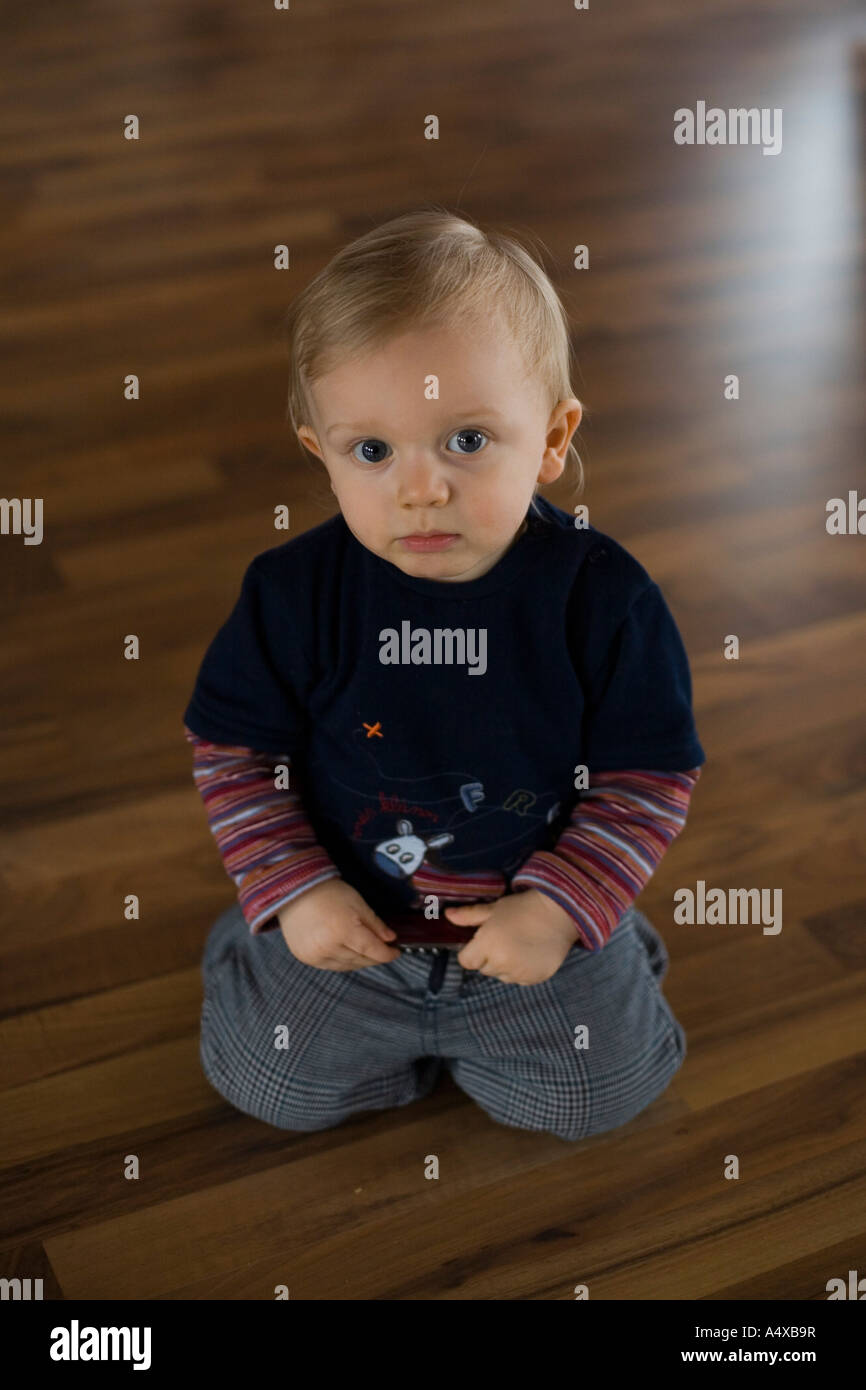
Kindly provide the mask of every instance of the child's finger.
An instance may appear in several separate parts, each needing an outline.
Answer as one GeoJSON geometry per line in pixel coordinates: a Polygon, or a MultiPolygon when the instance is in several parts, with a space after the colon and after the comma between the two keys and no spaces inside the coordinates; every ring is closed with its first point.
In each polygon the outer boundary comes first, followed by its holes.
{"type": "Polygon", "coordinates": [[[367,962],[388,963],[400,953],[394,947],[381,940],[374,932],[361,932],[357,931],[346,935],[341,944],[348,951],[360,957],[367,962]]]}
{"type": "Polygon", "coordinates": [[[389,927],[373,912],[369,912],[363,919],[364,925],[367,926],[385,941],[391,941],[396,939],[396,933],[389,927]]]}
{"type": "Polygon", "coordinates": [[[324,968],[336,971],[347,972],[367,968],[379,963],[389,963],[391,956],[387,956],[383,961],[346,949],[341,957],[332,959],[324,968]]]}
{"type": "Polygon", "coordinates": [[[444,910],[445,915],[457,925],[464,926],[480,925],[490,916],[493,909],[492,904],[480,903],[447,906],[444,910]]]}

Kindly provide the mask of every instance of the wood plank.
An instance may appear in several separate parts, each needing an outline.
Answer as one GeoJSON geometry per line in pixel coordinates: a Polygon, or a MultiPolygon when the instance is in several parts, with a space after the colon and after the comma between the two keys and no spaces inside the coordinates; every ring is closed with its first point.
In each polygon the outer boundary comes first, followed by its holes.
{"type": "Polygon", "coordinates": [[[120,1175],[124,1157],[118,1139],[146,1114],[152,1124],[211,1110],[214,1094],[198,1063],[198,1034],[184,1036],[45,1078],[5,1093],[6,1130],[0,1148],[0,1165],[5,1167],[51,1153],[57,1146],[60,1135],[64,1145],[75,1145],[93,1137],[116,1141],[115,1162],[120,1175]]]}
{"type": "Polygon", "coordinates": [[[866,787],[864,537],[826,535],[826,499],[864,488],[862,193],[855,134],[866,86],[849,0],[825,0],[817,42],[813,0],[626,0],[594,17],[563,4],[530,23],[522,0],[484,0],[434,13],[420,0],[365,0],[334,17],[313,7],[208,6],[208,26],[176,24],[168,5],[107,7],[82,0],[45,23],[25,5],[2,30],[8,61],[0,112],[7,138],[0,167],[0,379],[5,495],[44,499],[43,543],[0,537],[0,991],[4,1113],[0,1229],[3,1271],[43,1271],[50,1298],[270,1299],[283,1281],[296,1299],[566,1299],[583,1277],[593,1298],[819,1300],[829,1277],[863,1265],[863,1027],[866,787]],[[691,660],[697,724],[708,758],[685,829],[639,898],[671,952],[665,992],[688,1034],[689,1056],[666,1093],[630,1125],[575,1146],[495,1125],[446,1076],[425,1102],[310,1135],[285,1133],[234,1111],[204,1080],[198,1057],[201,955],[210,925],[236,896],[208,830],[180,723],[204,649],[230,610],[251,557],[289,538],[273,529],[274,507],[289,506],[294,536],[335,514],[324,470],[304,454],[285,419],[284,309],[340,247],[389,217],[432,201],[519,236],[542,256],[566,308],[584,417],[576,439],[588,486],[577,496],[572,470],[544,493],[570,513],[576,500],[645,566],[668,598],[691,660]],[[785,152],[675,146],[672,113],[693,95],[747,107],[772,93],[785,114],[785,152]],[[673,923],[673,892],[700,879],[710,886],[782,888],[783,931],[673,923]],[[124,140],[118,112],[141,114],[141,140],[124,140]],[[724,1182],[721,1161],[732,1151],[743,1161],[740,1181],[724,1182]],[[141,661],[121,660],[125,633],[141,635],[141,661]],[[440,114],[440,140],[423,139],[425,111],[440,114]],[[141,1156],[141,1180],[123,1179],[124,1154],[141,1156]],[[141,921],[121,917],[127,893],[140,894],[141,921]],[[140,375],[141,400],[122,399],[126,373],[140,375]],[[741,637],[740,661],[723,660],[724,636],[741,637]],[[438,1184],[422,1178],[427,1153],[443,1163],[438,1184]],[[727,373],[739,374],[740,400],[723,399],[727,373]],[[590,269],[573,269],[574,246],[586,243],[590,269]],[[289,270],[274,269],[274,246],[289,246],[289,270]]]}
{"type": "MultiPolygon", "coordinates": [[[[688,1243],[730,1226],[732,1210],[740,1215],[743,1249],[751,1242],[746,1216],[759,1220],[783,1198],[786,1207],[835,1183],[860,1185],[866,1153],[866,1103],[862,1055],[767,1090],[759,1090],[676,1123],[647,1126],[629,1136],[629,1182],[610,1183],[612,1134],[570,1146],[552,1138],[498,1128],[491,1146],[489,1123],[476,1107],[440,1116],[434,1137],[422,1115],[390,1133],[385,1161],[385,1140],[360,1126],[346,1131],[340,1147],[98,1225],[47,1240],[46,1247],[68,1297],[87,1286],[91,1297],[152,1297],[167,1291],[165,1268],[180,1276],[171,1294],[209,1298],[209,1281],[234,1273],[236,1297],[273,1297],[273,1283],[288,1283],[292,1298],[356,1298],[361,1286],[367,1298],[488,1297],[566,1296],[581,1275],[594,1278],[617,1261],[637,1261],[665,1246],[683,1247],[682,1265],[688,1268],[688,1243]],[[724,1154],[739,1153],[749,1181],[727,1182],[722,1177],[724,1154]],[[438,1184],[424,1181],[424,1156],[432,1142],[441,1164],[438,1184]],[[475,1231],[469,1249],[457,1235],[468,1220],[475,1231]],[[190,1229],[201,1233],[194,1247],[187,1237],[190,1229]],[[555,1290],[553,1269],[564,1282],[555,1290]]],[[[835,1206],[823,1212],[832,1222],[840,1216],[835,1206]]]]}

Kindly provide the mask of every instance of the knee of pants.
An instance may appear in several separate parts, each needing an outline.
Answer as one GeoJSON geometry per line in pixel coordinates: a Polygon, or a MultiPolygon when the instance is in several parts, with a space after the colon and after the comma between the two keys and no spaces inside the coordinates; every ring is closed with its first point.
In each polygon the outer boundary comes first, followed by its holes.
{"type": "Polygon", "coordinates": [[[684,1061],[686,1051],[685,1032],[673,1015],[669,1014],[657,1047],[650,1056],[637,1053],[631,1066],[595,1085],[587,1135],[605,1132],[625,1125],[653,1104],[666,1090],[684,1061]]]}
{"type": "Polygon", "coordinates": [[[208,1004],[206,1000],[202,1012],[199,1052],[200,1064],[207,1081],[219,1095],[236,1109],[253,1118],[285,1131],[310,1132],[334,1128],[347,1118],[346,1112],[326,1110],[319,1106],[313,1114],[300,1095],[292,1087],[291,1081],[280,1076],[279,1071],[262,1064],[255,1056],[245,1052],[237,1039],[235,1045],[215,1028],[208,1004]]]}
{"type": "MultiPolygon", "coordinates": [[[[574,1142],[621,1127],[634,1119],[662,1095],[681,1066],[686,1052],[685,1033],[673,1015],[652,1057],[637,1052],[631,1065],[603,1076],[594,1076],[552,1096],[538,1097],[538,1113],[540,1122],[527,1127],[542,1129],[565,1141],[574,1142]]],[[[512,1109],[512,1116],[520,1115],[518,1106],[512,1109]]],[[[516,1118],[510,1118],[509,1123],[520,1123],[516,1118]]]]}
{"type": "Polygon", "coordinates": [[[234,1108],[255,1119],[287,1132],[314,1132],[334,1128],[348,1118],[346,1114],[321,1113],[314,1116],[304,1112],[300,1106],[292,1103],[290,1093],[272,1093],[251,1084],[249,1077],[232,1076],[232,1067],[217,1063],[213,1055],[208,1055],[202,1046],[200,1053],[200,1059],[203,1072],[211,1087],[234,1108]]]}

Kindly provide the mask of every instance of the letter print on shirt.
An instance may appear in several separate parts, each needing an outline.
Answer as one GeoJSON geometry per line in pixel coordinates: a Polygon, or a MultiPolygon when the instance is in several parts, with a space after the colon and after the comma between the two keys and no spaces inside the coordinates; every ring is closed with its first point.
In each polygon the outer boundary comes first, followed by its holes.
{"type": "Polygon", "coordinates": [[[360,718],[349,742],[354,754],[340,772],[329,771],[334,794],[327,799],[341,808],[341,821],[357,849],[377,874],[409,883],[422,867],[454,876],[486,869],[512,873],[538,845],[552,843],[549,831],[561,807],[557,793],[509,785],[507,768],[493,769],[451,768],[435,772],[420,767],[401,776],[390,775],[383,768],[378,739],[388,740],[385,723],[374,714],[364,719],[360,718]]]}

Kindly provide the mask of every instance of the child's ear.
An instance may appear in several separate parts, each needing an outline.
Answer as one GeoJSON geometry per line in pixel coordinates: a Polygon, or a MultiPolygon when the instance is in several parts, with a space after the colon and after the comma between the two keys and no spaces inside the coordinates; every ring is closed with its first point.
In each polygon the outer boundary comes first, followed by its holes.
{"type": "Polygon", "coordinates": [[[324,463],[324,458],[316,436],[313,430],[308,425],[301,425],[297,431],[297,436],[301,445],[307,449],[324,463]]]}
{"type": "MultiPolygon", "coordinates": [[[[322,464],[326,472],[328,471],[316,435],[310,427],[302,424],[296,432],[300,444],[315,456],[322,464]]],[[[336,497],[336,492],[329,473],[329,487],[336,497]]]]}

